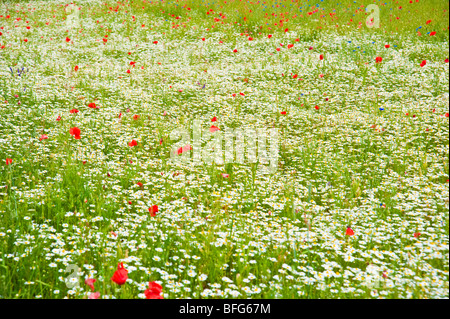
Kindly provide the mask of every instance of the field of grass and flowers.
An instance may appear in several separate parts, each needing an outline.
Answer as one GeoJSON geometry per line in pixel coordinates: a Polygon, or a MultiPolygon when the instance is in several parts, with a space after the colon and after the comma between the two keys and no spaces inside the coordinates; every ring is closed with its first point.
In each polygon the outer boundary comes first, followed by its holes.
{"type": "MultiPolygon", "coordinates": [[[[149,0],[12,1],[0,1],[0,298],[449,298],[449,2],[440,0],[359,1],[315,0],[272,1],[209,0],[149,0]],[[178,160],[199,155],[198,145],[191,146],[195,120],[213,135],[237,129],[278,130],[277,169],[269,172],[263,161],[221,164],[178,160]],[[186,129],[189,139],[179,140],[174,131],[186,129]],[[365,11],[368,4],[377,4],[379,11],[365,11]]],[[[207,146],[207,131],[200,145],[207,146]]]]}

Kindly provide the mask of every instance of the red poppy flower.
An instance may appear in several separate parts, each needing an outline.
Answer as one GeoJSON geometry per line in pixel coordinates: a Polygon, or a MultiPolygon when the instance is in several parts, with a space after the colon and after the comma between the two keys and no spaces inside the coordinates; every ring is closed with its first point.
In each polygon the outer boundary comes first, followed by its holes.
{"type": "Polygon", "coordinates": [[[192,147],[189,145],[185,145],[184,147],[180,147],[177,151],[178,156],[179,155],[190,150],[192,150],[192,147]]]}
{"type": "Polygon", "coordinates": [[[156,216],[156,212],[160,211],[158,210],[158,206],[157,205],[153,205],[148,209],[150,213],[151,218],[152,217],[155,217],[156,216]]]}
{"type": "Polygon", "coordinates": [[[270,33],[268,36],[269,40],[272,36],[270,33]]]}
{"type": "Polygon", "coordinates": [[[133,118],[135,120],[137,120],[141,117],[138,115],[134,115],[133,118]]]}
{"type": "Polygon", "coordinates": [[[353,236],[354,235],[354,231],[349,227],[347,227],[346,234],[348,236],[353,236]]]}
{"type": "Polygon", "coordinates": [[[111,278],[112,281],[120,285],[124,285],[128,278],[127,272],[128,274],[128,270],[125,269],[122,262],[118,264],[118,268],[115,272],[111,278]]]}
{"type": "Polygon", "coordinates": [[[443,61],[446,63],[449,63],[449,58],[447,58],[443,61]]]}
{"type": "Polygon", "coordinates": [[[89,103],[88,106],[90,108],[97,109],[98,108],[95,103],[89,103]]]}
{"type": "Polygon", "coordinates": [[[128,146],[133,147],[133,146],[137,146],[137,141],[133,139],[132,141],[128,143],[128,146]]]}
{"type": "Polygon", "coordinates": [[[434,31],[430,33],[430,36],[433,36],[437,33],[434,31]]]}
{"type": "Polygon", "coordinates": [[[234,49],[233,51],[234,53],[238,52],[237,49],[234,49]]]}
{"type": "Polygon", "coordinates": [[[293,47],[295,45],[293,44],[288,44],[287,48],[288,46],[288,50],[289,49],[293,47]]]}
{"type": "Polygon", "coordinates": [[[202,38],[202,41],[205,41],[205,38],[202,38]]]}
{"type": "Polygon", "coordinates": [[[389,48],[390,46],[391,45],[387,44],[386,43],[385,48],[389,48]]]}
{"type": "Polygon", "coordinates": [[[56,121],[60,121],[61,120],[61,116],[58,116],[56,120],[56,121]]]}
{"type": "Polygon", "coordinates": [[[415,238],[417,238],[422,234],[419,232],[415,232],[414,235],[415,238]]]}
{"type": "Polygon", "coordinates": [[[445,113],[445,117],[449,118],[447,117],[449,117],[449,113],[447,113],[449,112],[445,113]]]}
{"type": "Polygon", "coordinates": [[[319,110],[319,106],[317,104],[315,107],[316,110],[319,110]]]}
{"type": "Polygon", "coordinates": [[[144,185],[140,182],[137,182],[137,185],[142,188],[143,186],[144,185]]]}
{"type": "Polygon", "coordinates": [[[73,109],[69,111],[71,114],[77,113],[80,112],[76,109],[73,109]]]}
{"type": "Polygon", "coordinates": [[[163,299],[163,297],[161,295],[162,290],[162,286],[155,282],[149,282],[149,287],[144,293],[146,297],[146,299],[163,299]]]}
{"type": "Polygon", "coordinates": [[[74,71],[78,71],[79,67],[77,65],[74,67],[74,71]]]}
{"type": "Polygon", "coordinates": [[[430,20],[426,21],[426,24],[430,24],[432,21],[433,20],[430,20]]]}
{"type": "Polygon", "coordinates": [[[229,174],[223,173],[221,174],[223,178],[229,178],[229,174]]]}
{"type": "Polygon", "coordinates": [[[93,292],[94,290],[94,285],[93,285],[96,281],[96,279],[90,278],[89,278],[85,280],[85,284],[86,284],[90,287],[93,292]]]}
{"type": "Polygon", "coordinates": [[[132,72],[128,69],[127,72],[129,74],[132,72]]]}
{"type": "Polygon", "coordinates": [[[100,296],[100,292],[92,292],[94,293],[90,293],[88,297],[88,299],[98,299],[100,296]]]}
{"type": "Polygon", "coordinates": [[[12,164],[12,159],[8,158],[6,158],[6,165],[8,165],[12,164]]]}
{"type": "Polygon", "coordinates": [[[210,127],[210,132],[212,133],[216,131],[221,130],[219,128],[213,125],[210,127]]]}
{"type": "Polygon", "coordinates": [[[105,38],[103,38],[103,42],[106,43],[107,41],[107,39],[105,38]]]}
{"type": "Polygon", "coordinates": [[[72,40],[70,38],[66,37],[66,42],[70,42],[72,40]]]}
{"type": "Polygon", "coordinates": [[[214,116],[211,120],[211,122],[216,122],[217,120],[216,116],[215,118],[214,116]]]}
{"type": "Polygon", "coordinates": [[[81,132],[79,128],[78,127],[74,127],[70,129],[69,133],[74,136],[75,139],[79,139],[81,138],[80,135],[81,132]]]}
{"type": "Polygon", "coordinates": [[[294,75],[293,76],[294,79],[298,77],[298,75],[296,74],[294,75]]]}
{"type": "Polygon", "coordinates": [[[426,65],[427,61],[425,60],[423,60],[420,65],[422,67],[426,65]]]}
{"type": "Polygon", "coordinates": [[[282,111],[280,112],[282,115],[286,115],[288,113],[286,111],[282,111]]]}
{"type": "Polygon", "coordinates": [[[153,44],[158,44],[158,41],[153,41],[153,44]]]}
{"type": "Polygon", "coordinates": [[[381,63],[382,61],[382,57],[376,57],[375,62],[377,63],[381,63]]]}
{"type": "Polygon", "coordinates": [[[320,60],[323,60],[324,56],[321,54],[319,57],[320,60]]]}
{"type": "Polygon", "coordinates": [[[39,139],[39,141],[41,141],[45,139],[48,139],[48,136],[44,134],[43,133],[39,139]]]}

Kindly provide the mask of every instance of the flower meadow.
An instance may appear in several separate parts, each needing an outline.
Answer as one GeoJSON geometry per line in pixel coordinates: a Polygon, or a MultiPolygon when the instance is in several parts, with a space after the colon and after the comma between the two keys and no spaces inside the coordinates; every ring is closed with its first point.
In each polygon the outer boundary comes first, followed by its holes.
{"type": "Polygon", "coordinates": [[[402,298],[449,298],[449,1],[427,0],[372,1],[302,0],[287,1],[195,0],[79,1],[2,1],[0,9],[0,298],[87,299],[164,299],[187,298],[199,299],[402,298]],[[217,164],[190,160],[209,145],[208,138],[236,129],[278,132],[276,171],[268,171],[264,161],[217,164]],[[193,145],[193,125],[198,120],[205,132],[198,145],[193,145]],[[189,133],[187,142],[172,132],[182,129],[189,133]],[[365,10],[372,3],[380,12],[365,10]]]}

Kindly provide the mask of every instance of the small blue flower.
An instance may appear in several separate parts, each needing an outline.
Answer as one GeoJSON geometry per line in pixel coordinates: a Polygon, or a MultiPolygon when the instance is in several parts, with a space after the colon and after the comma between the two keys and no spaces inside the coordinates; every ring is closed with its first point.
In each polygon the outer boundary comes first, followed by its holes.
{"type": "Polygon", "coordinates": [[[384,111],[384,108],[379,108],[380,111],[384,111]]]}

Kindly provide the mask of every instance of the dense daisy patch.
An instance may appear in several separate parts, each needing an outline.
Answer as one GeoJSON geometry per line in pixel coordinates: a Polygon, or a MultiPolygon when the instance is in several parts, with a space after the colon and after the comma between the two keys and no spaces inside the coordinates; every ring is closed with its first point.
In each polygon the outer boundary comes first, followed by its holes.
{"type": "Polygon", "coordinates": [[[64,1],[10,3],[0,6],[0,290],[0,298],[449,298],[449,119],[448,4],[424,4],[418,1],[373,2],[381,7],[379,29],[366,24],[368,13],[360,3],[276,1],[103,1],[87,0],[69,4],[64,1]],[[211,142],[209,137],[237,130],[278,131],[276,171],[270,171],[264,161],[218,163],[193,160],[211,142]],[[203,137],[195,144],[195,123],[201,123],[203,137]],[[180,132],[188,132],[187,141],[180,132]]]}

